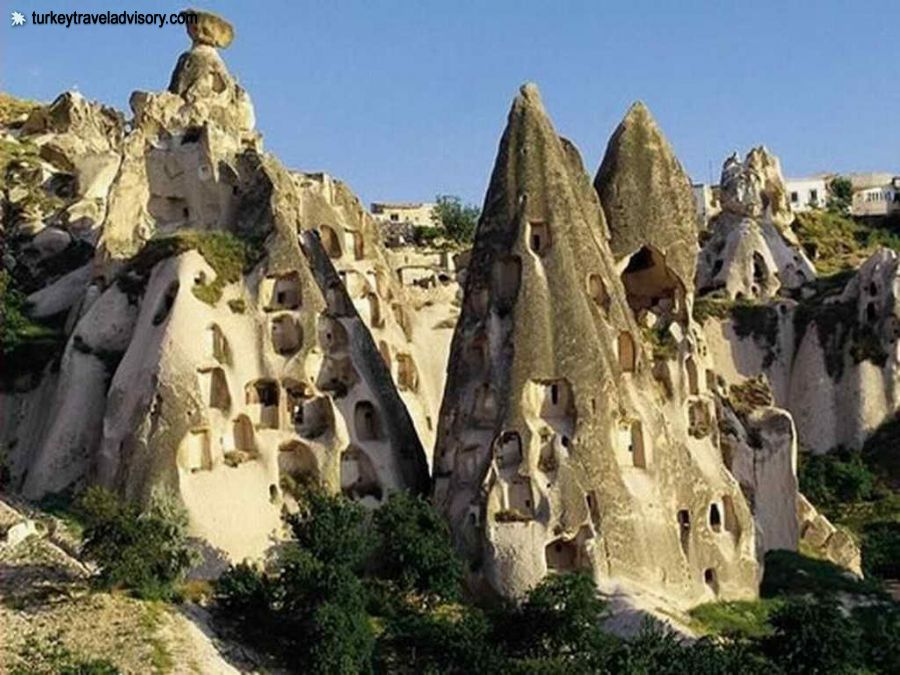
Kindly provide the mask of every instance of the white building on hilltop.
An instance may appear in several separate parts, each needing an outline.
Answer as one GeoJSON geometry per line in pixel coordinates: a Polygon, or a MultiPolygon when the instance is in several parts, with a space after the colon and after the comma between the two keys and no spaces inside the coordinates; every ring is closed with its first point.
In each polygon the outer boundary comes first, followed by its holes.
{"type": "Polygon", "coordinates": [[[785,178],[785,185],[791,209],[795,214],[818,208],[825,208],[827,204],[829,184],[835,175],[830,174],[819,174],[810,177],[794,178],[785,178]]]}
{"type": "Polygon", "coordinates": [[[371,207],[371,212],[377,221],[381,223],[406,224],[416,226],[426,226],[433,227],[439,225],[434,218],[435,203],[407,202],[372,202],[371,207]]]}
{"type": "Polygon", "coordinates": [[[900,213],[900,176],[893,175],[888,173],[867,173],[865,174],[853,174],[849,176],[853,190],[851,209],[852,215],[863,217],[879,217],[888,216],[900,213]]]}

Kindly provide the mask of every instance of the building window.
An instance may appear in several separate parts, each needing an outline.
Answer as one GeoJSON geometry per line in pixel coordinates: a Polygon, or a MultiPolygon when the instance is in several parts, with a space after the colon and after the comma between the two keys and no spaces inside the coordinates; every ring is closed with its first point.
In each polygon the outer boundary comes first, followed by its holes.
{"type": "Polygon", "coordinates": [[[398,222],[399,220],[399,214],[393,213],[391,214],[390,215],[390,220],[393,222],[398,222]]]}
{"type": "Polygon", "coordinates": [[[812,189],[809,194],[810,196],[810,204],[814,204],[818,203],[818,192],[816,189],[812,189]]]}
{"type": "Polygon", "coordinates": [[[798,202],[799,196],[798,198],[798,194],[795,190],[790,193],[790,200],[792,204],[796,204],[798,202]]]}

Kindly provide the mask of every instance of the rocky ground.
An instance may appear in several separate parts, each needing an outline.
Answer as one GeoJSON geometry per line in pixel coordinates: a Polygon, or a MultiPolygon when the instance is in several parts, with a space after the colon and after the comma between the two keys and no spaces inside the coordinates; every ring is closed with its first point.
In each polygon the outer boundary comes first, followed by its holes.
{"type": "Polygon", "coordinates": [[[77,544],[77,538],[58,518],[37,512],[26,515],[0,500],[0,531],[7,531],[18,523],[34,523],[37,531],[18,543],[0,540],[0,655],[0,672],[48,672],[42,668],[58,668],[61,661],[87,662],[98,659],[106,659],[123,673],[223,673],[254,672],[256,660],[251,654],[214,636],[205,610],[198,604],[188,601],[176,606],[164,603],[139,601],[124,594],[93,591],[89,585],[90,571],[65,549],[77,544]]]}

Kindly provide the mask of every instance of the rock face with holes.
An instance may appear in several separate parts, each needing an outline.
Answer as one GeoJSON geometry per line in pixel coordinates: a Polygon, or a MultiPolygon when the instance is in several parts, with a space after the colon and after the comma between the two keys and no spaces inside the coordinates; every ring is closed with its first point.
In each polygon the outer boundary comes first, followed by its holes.
{"type": "MultiPolygon", "coordinates": [[[[79,239],[91,254],[56,283],[29,288],[37,316],[58,317],[65,345],[56,361],[0,394],[0,441],[10,450],[12,485],[32,499],[97,481],[140,501],[160,484],[174,491],[187,507],[193,532],[207,541],[220,559],[261,555],[278,538],[282,508],[293,508],[292,493],[308,480],[369,504],[379,504],[392,489],[429,490],[428,465],[416,426],[425,438],[437,410],[440,385],[411,343],[418,326],[410,316],[403,287],[391,277],[373,225],[347,187],[326,176],[291,172],[261,149],[248,96],[229,73],[215,48],[227,42],[221,26],[207,18],[191,35],[194,46],[179,59],[168,91],[132,95],[133,119],[127,134],[121,117],[69,95],[33,116],[15,135],[48,149],[56,164],[70,159],[79,183],[87,170],[77,163],[92,153],[114,155],[117,172],[103,180],[105,210],[81,233],[58,227],[62,234],[79,239]]],[[[52,231],[32,244],[55,261],[68,242],[52,231]]]]}
{"type": "Polygon", "coordinates": [[[763,372],[772,385],[775,404],[792,412],[801,446],[815,453],[825,453],[836,447],[859,448],[880,425],[894,417],[899,409],[896,393],[896,371],[900,358],[898,345],[900,313],[896,291],[900,259],[895,251],[881,249],[870,256],[845,284],[821,291],[807,289],[799,301],[783,297],[723,318],[709,317],[704,323],[704,331],[716,369],[728,383],[737,385],[763,372]]]}
{"type": "Polygon", "coordinates": [[[696,212],[689,179],[647,107],[639,102],[633,105],[611,138],[594,182],[605,214],[610,233],[610,248],[617,261],[625,261],[629,268],[624,271],[632,278],[631,286],[642,292],[629,297],[630,303],[666,300],[681,308],[681,315],[686,314],[685,297],[693,292],[697,255],[696,212]]]}
{"type": "MultiPolygon", "coordinates": [[[[344,183],[322,173],[295,173],[292,178],[299,201],[300,221],[318,230],[323,249],[338,272],[340,285],[346,289],[352,308],[368,328],[409,412],[424,447],[433,448],[453,325],[449,302],[439,306],[417,303],[409,289],[403,286],[393,272],[382,244],[378,225],[359,200],[344,183]]],[[[332,311],[341,315],[345,309],[336,305],[326,289],[326,298],[332,311]]]]}
{"type": "Polygon", "coordinates": [[[766,299],[775,296],[779,290],[797,288],[815,277],[815,269],[802,250],[790,228],[793,218],[788,201],[778,160],[763,147],[751,149],[744,161],[736,154],[726,160],[721,173],[721,213],[710,223],[708,236],[698,263],[697,286],[699,293],[717,292],[731,299],[766,299]]]}
{"type": "MultiPolygon", "coordinates": [[[[463,309],[454,335],[434,461],[435,499],[450,518],[456,543],[471,561],[472,581],[507,596],[518,596],[550,572],[589,569],[602,586],[650,590],[671,603],[691,604],[706,598],[744,598],[756,595],[758,569],[752,516],[733,475],[726,469],[716,444],[715,404],[686,319],[669,315],[670,303],[645,303],[633,276],[621,274],[606,238],[607,226],[599,201],[574,146],[558,137],[543,109],[537,88],[526,84],[515,99],[500,146],[466,278],[463,309]],[[635,317],[644,313],[666,313],[669,349],[657,355],[635,317]]],[[[640,172],[626,162],[615,171],[623,176],[640,172]]],[[[684,228],[694,227],[689,214],[684,228]]]]}

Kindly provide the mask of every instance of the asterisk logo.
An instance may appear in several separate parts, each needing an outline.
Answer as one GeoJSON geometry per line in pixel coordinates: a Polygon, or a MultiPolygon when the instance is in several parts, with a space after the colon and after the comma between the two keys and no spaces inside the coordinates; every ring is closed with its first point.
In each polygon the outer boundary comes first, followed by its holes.
{"type": "Polygon", "coordinates": [[[18,26],[22,26],[26,24],[25,16],[21,13],[14,10],[11,14],[11,25],[14,27],[18,26]]]}

